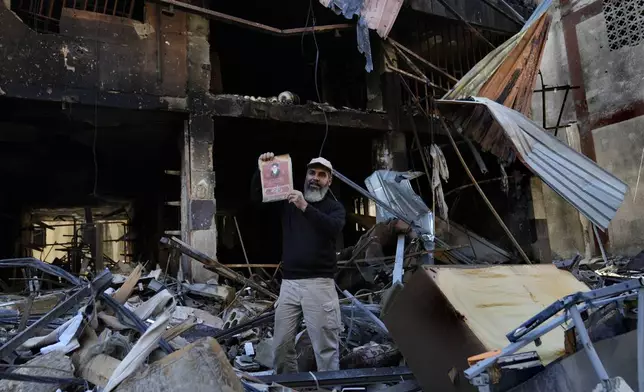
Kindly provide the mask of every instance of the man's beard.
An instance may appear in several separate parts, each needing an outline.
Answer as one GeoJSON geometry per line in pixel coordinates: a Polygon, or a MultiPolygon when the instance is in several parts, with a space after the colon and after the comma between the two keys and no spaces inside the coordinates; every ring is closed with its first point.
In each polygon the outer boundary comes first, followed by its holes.
{"type": "Polygon", "coordinates": [[[321,201],[326,195],[330,187],[321,187],[313,185],[309,182],[305,182],[304,189],[304,199],[308,202],[313,203],[321,201]]]}

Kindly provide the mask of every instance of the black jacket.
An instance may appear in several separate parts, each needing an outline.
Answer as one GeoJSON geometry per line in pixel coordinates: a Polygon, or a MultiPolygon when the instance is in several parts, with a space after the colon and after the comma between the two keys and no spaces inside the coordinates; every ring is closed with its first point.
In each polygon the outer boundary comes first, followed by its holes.
{"type": "MultiPolygon", "coordinates": [[[[328,195],[321,202],[309,203],[304,213],[293,205],[284,201],[266,203],[266,205],[281,209],[282,235],[282,270],[284,279],[333,278],[337,269],[336,250],[336,239],[344,227],[346,214],[343,205],[328,195]]],[[[253,177],[251,188],[251,199],[257,203],[261,203],[262,199],[261,182],[258,170],[253,177]]]]}

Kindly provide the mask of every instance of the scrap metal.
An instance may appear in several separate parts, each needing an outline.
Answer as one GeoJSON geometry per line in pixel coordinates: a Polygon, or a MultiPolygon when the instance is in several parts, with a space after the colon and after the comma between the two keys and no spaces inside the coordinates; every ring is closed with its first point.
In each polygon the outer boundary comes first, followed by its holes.
{"type": "Polygon", "coordinates": [[[487,98],[473,97],[469,100],[436,100],[439,110],[452,124],[455,129],[474,139],[484,150],[492,153],[507,163],[518,157],[523,164],[597,226],[605,230],[623,202],[627,189],[627,185],[592,161],[555,138],[522,114],[487,98]],[[486,128],[479,125],[488,120],[492,126],[486,128]]]}
{"type": "Polygon", "coordinates": [[[491,52],[464,75],[451,91],[442,97],[442,99],[464,99],[470,96],[483,96],[515,109],[525,114],[529,114],[534,83],[540,64],[548,34],[551,19],[548,12],[553,0],[544,0],[535,10],[530,18],[520,31],[491,52]]]}
{"type": "MultiPolygon", "coordinates": [[[[497,362],[500,357],[514,353],[559,326],[573,316],[577,312],[581,312],[591,307],[598,307],[615,302],[620,302],[640,296],[644,286],[644,279],[640,278],[593,291],[576,293],[553,303],[546,309],[509,333],[507,337],[512,343],[501,350],[495,355],[485,359],[468,368],[464,373],[469,380],[481,374],[497,362]],[[553,318],[560,310],[567,310],[562,314],[553,318]],[[575,310],[569,312],[574,306],[575,310]],[[633,289],[639,292],[633,293],[633,289]]],[[[578,319],[575,325],[578,331],[585,328],[583,321],[578,325],[578,319]]],[[[644,332],[642,332],[643,341],[638,343],[638,347],[644,346],[644,332]]],[[[593,362],[592,348],[590,353],[593,362]]],[[[589,347],[586,341],[585,348],[589,347]]],[[[598,363],[595,368],[599,369],[598,363]]]]}
{"type": "Polygon", "coordinates": [[[354,369],[333,371],[297,373],[265,376],[260,376],[256,378],[269,385],[275,383],[285,386],[294,388],[317,387],[333,386],[342,385],[343,387],[355,385],[363,385],[392,382],[411,380],[415,378],[412,372],[406,367],[393,367],[389,368],[354,369]]]}
{"type": "Polygon", "coordinates": [[[227,278],[238,282],[246,286],[250,287],[267,296],[276,300],[278,296],[259,284],[249,279],[211,258],[205,254],[190,246],[177,238],[171,238],[163,237],[159,242],[174,248],[205,265],[214,267],[218,273],[227,278]]]}
{"type": "Polygon", "coordinates": [[[30,375],[23,374],[12,372],[0,372],[0,379],[15,381],[19,381],[32,383],[49,384],[54,384],[63,387],[71,385],[78,385],[87,386],[87,381],[83,379],[77,378],[64,378],[44,376],[30,375]]]}
{"type": "Polygon", "coordinates": [[[83,286],[68,299],[61,303],[26,329],[11,339],[0,348],[0,359],[4,359],[13,357],[12,352],[26,341],[37,334],[40,330],[44,328],[52,321],[70,310],[91,295],[95,295],[102,292],[111,283],[112,275],[109,270],[105,270],[97,276],[91,284],[87,284],[83,286]]]}
{"type": "Polygon", "coordinates": [[[474,27],[461,15],[451,6],[444,0],[436,0],[444,7],[459,20],[464,24],[480,39],[493,49],[496,47],[489,41],[474,27]]]}
{"type": "MultiPolygon", "coordinates": [[[[451,134],[451,130],[446,124],[443,118],[440,116],[440,121],[444,131],[447,135],[462,165],[468,176],[499,224],[503,229],[523,259],[527,264],[531,264],[531,262],[514,236],[510,231],[494,208],[493,206],[485,194],[476,181],[468,166],[464,160],[451,134]]],[[[428,112],[423,108],[418,99],[413,93],[408,84],[402,79],[401,79],[406,89],[413,98],[414,102],[420,111],[426,118],[431,125],[433,122],[428,112]]]]}

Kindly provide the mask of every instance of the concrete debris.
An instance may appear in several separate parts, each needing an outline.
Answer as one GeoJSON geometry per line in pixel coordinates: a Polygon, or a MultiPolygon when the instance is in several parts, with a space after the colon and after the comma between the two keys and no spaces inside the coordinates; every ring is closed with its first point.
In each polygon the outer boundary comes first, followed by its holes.
{"type": "MultiPolygon", "coordinates": [[[[409,203],[415,196],[406,187],[411,177],[401,177],[402,185],[384,172],[370,179],[374,195],[398,195],[393,211],[381,211],[381,218],[356,243],[338,254],[340,269],[335,280],[342,297],[340,307],[341,325],[339,355],[340,372],[317,373],[316,355],[304,322],[299,322],[295,345],[298,373],[272,376],[274,357],[273,348],[274,296],[276,285],[255,275],[246,276],[219,265],[220,278],[197,284],[167,276],[160,267],[148,272],[141,264],[117,278],[110,274],[91,282],[98,290],[88,290],[69,308],[50,319],[42,313],[55,309],[57,300],[71,297],[87,284],[85,278],[68,277],[69,286],[52,294],[45,291],[31,299],[19,295],[5,296],[0,306],[0,326],[8,325],[0,331],[5,343],[14,338],[28,303],[42,305],[40,311],[29,318],[26,325],[38,325],[40,329],[9,352],[0,347],[5,361],[44,360],[56,356],[69,363],[68,374],[55,375],[30,367],[30,380],[1,380],[0,391],[20,385],[54,391],[76,381],[106,391],[180,390],[211,391],[272,390],[276,388],[311,386],[359,385],[369,390],[413,391],[438,387],[446,391],[467,390],[471,385],[486,386],[496,378],[503,391],[520,386],[561,362],[554,359],[583,353],[587,336],[592,345],[634,333],[633,308],[617,302],[587,309],[586,336],[574,329],[564,332],[562,328],[537,339],[527,352],[505,352],[501,357],[495,349],[506,346],[508,329],[535,314],[534,319],[543,322],[540,310],[559,297],[576,292],[580,295],[587,291],[584,284],[604,290],[615,284],[630,284],[632,277],[644,277],[644,255],[584,260],[578,257],[549,265],[513,266],[487,265],[450,267],[423,265],[433,226],[413,226],[405,222],[408,215],[432,217],[425,205],[409,203]],[[493,357],[500,372],[487,371],[470,376],[470,371],[484,365],[493,357]],[[404,259],[396,282],[394,271],[396,248],[404,259]],[[438,351],[445,353],[431,366],[427,367],[427,352],[438,351]],[[35,383],[45,376],[60,379],[60,384],[35,383]],[[464,373],[464,361],[472,366],[464,373]],[[399,365],[408,363],[411,369],[399,365]]],[[[624,391],[629,375],[616,374],[601,386],[624,391]]],[[[180,242],[176,248],[202,257],[180,242]]],[[[437,177],[448,178],[439,169],[437,177]]]]}
{"type": "Polygon", "coordinates": [[[207,325],[213,328],[219,329],[223,328],[224,323],[222,319],[207,312],[203,310],[182,306],[177,306],[172,316],[171,324],[176,324],[185,321],[191,317],[195,317],[195,323],[207,325]]]}
{"type": "Polygon", "coordinates": [[[255,361],[265,368],[272,368],[274,359],[273,346],[273,338],[268,338],[260,341],[255,347],[256,354],[255,355],[255,361]]]}
{"type": "Polygon", "coordinates": [[[232,287],[223,285],[203,284],[196,283],[194,284],[188,284],[184,283],[183,287],[188,293],[196,295],[203,297],[208,297],[217,300],[225,305],[231,302],[235,295],[235,291],[232,287]]]}
{"type": "MultiPolygon", "coordinates": [[[[17,374],[28,376],[40,376],[62,378],[69,378],[74,376],[74,369],[70,358],[64,355],[64,353],[56,351],[35,358],[25,363],[23,367],[18,365],[13,372],[17,374]]],[[[31,382],[8,380],[0,380],[0,392],[55,392],[60,388],[66,387],[63,385],[59,385],[55,383],[48,384],[36,382],[31,382]]]]}
{"type": "Polygon", "coordinates": [[[117,392],[152,392],[189,390],[193,392],[243,392],[244,389],[240,380],[229,363],[221,347],[214,338],[206,338],[192,344],[180,350],[175,352],[135,373],[118,386],[117,392]]]}
{"type": "Polygon", "coordinates": [[[378,344],[374,342],[371,342],[367,344],[353,349],[351,353],[342,358],[340,363],[343,368],[351,369],[358,368],[371,368],[395,366],[399,364],[402,356],[399,350],[393,344],[378,344]]]}

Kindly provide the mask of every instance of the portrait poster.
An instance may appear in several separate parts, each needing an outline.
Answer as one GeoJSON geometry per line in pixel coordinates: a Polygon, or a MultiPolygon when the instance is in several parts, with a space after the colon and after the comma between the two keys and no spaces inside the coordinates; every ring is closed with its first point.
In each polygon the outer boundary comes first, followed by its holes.
{"type": "Polygon", "coordinates": [[[290,155],[277,155],[272,161],[258,161],[261,180],[263,203],[286,200],[289,193],[293,191],[292,167],[290,155]]]}

